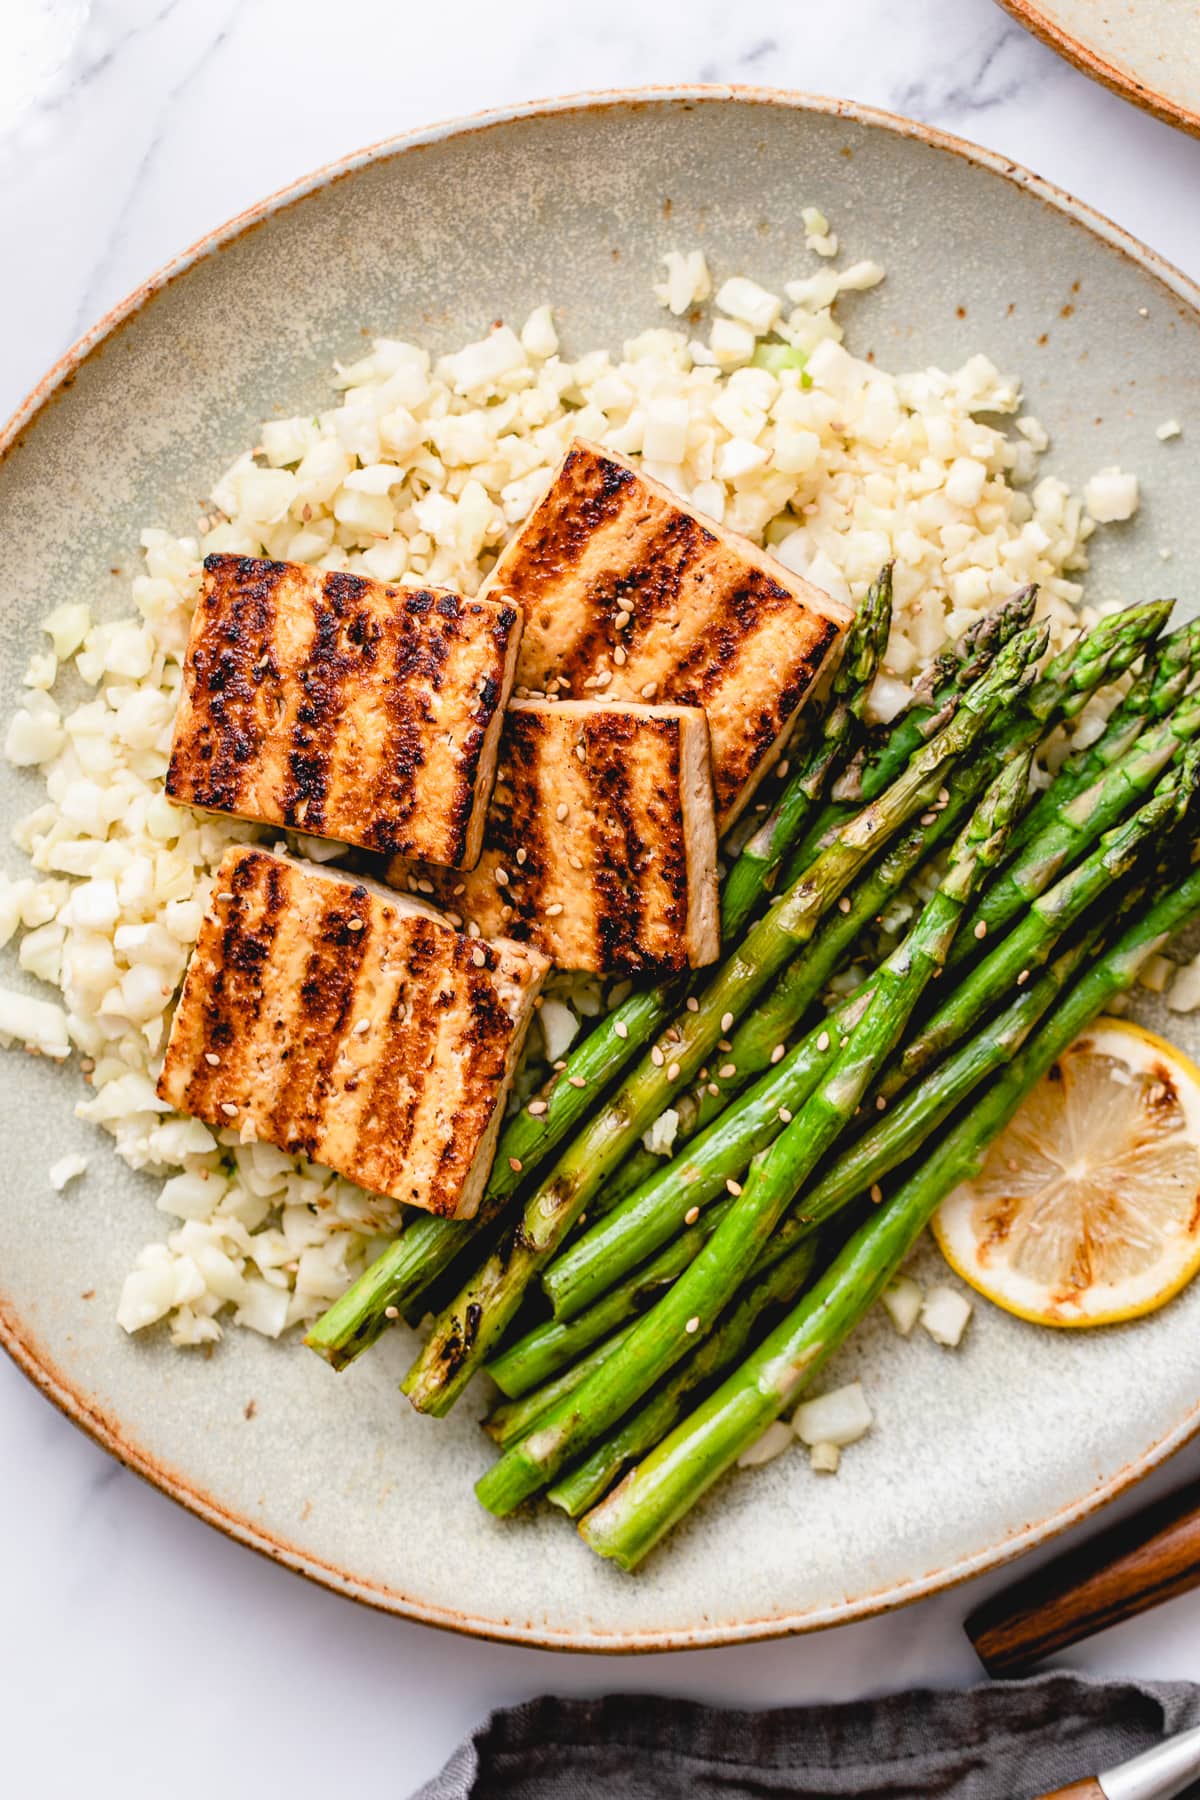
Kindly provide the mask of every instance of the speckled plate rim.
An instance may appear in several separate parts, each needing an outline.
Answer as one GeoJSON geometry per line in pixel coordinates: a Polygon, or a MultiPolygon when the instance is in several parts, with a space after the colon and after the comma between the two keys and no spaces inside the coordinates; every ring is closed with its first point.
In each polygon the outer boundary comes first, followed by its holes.
{"type": "Polygon", "coordinates": [[[1030,33],[1081,71],[1113,92],[1163,121],[1200,138],[1200,114],[1138,80],[1129,69],[1101,55],[1099,51],[1047,16],[1036,0],[997,0],[999,4],[1030,33]]]}
{"type": "MultiPolygon", "coordinates": [[[[883,1589],[790,1615],[662,1632],[556,1631],[434,1606],[330,1564],[223,1505],[220,1500],[127,1436],[122,1423],[66,1377],[27,1323],[0,1301],[0,1345],[45,1397],[123,1465],[228,1537],[338,1594],[408,1619],[487,1640],[533,1648],[614,1654],[708,1648],[800,1634],[871,1617],[954,1587],[1054,1538],[1146,1477],[1200,1431],[1200,1402],[1171,1430],[1109,1478],[1069,1504],[970,1555],[883,1589]]],[[[318,170],[235,216],[152,275],[78,340],[33,389],[0,434],[0,461],[23,442],[27,428],[73,380],[82,363],[103,350],[139,312],[191,268],[280,211],[376,162],[454,137],[469,137],[518,120],[621,107],[739,102],[845,118],[925,143],[1006,178],[1127,256],[1200,316],[1200,286],[1095,210],[1001,154],[894,114],[844,100],[760,87],[692,84],[586,92],[474,114],[387,139],[318,170]]]]}

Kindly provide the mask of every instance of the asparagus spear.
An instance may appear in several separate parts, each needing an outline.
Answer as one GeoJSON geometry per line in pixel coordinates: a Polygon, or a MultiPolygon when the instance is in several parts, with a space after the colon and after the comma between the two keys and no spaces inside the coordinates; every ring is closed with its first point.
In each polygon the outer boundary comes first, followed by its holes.
{"type": "MultiPolygon", "coordinates": [[[[1139,604],[1104,618],[1051,660],[1038,678],[997,721],[992,736],[1023,746],[1034,741],[1054,726],[1078,715],[1096,689],[1125,671],[1144,651],[1169,616],[1171,600],[1139,604]]],[[[785,864],[780,882],[786,889],[821,846],[815,827],[785,864]]]]}
{"type": "Polygon", "coordinates": [[[572,1392],[620,1345],[633,1329],[634,1321],[627,1321],[576,1361],[538,1387],[507,1403],[494,1408],[483,1428],[503,1450],[524,1438],[554,1405],[572,1392]]]}
{"type": "Polygon", "coordinates": [[[626,1465],[654,1446],[678,1421],[688,1395],[730,1366],[762,1328],[771,1311],[794,1300],[809,1277],[818,1249],[816,1238],[810,1235],[769,1266],[758,1266],[747,1285],[721,1317],[714,1329],[664,1381],[643,1405],[625,1419],[582,1462],[569,1469],[547,1490],[547,1498],[571,1517],[577,1518],[602,1497],[626,1465]]]}
{"type": "Polygon", "coordinates": [[[833,796],[813,821],[794,854],[792,867],[813,860],[826,836],[889,785],[923,744],[950,720],[966,688],[981,675],[999,651],[1031,621],[1037,589],[1029,585],[983,615],[963,635],[955,647],[939,656],[923,675],[902,714],[872,735],[834,786],[833,796]]]}
{"type": "MultiPolygon", "coordinates": [[[[876,1184],[880,1178],[907,1160],[987,1077],[1007,1066],[1038,1022],[1076,974],[1102,934],[1099,925],[1081,937],[987,1029],[978,1033],[899,1106],[878,1119],[847,1151],[837,1149],[824,1176],[802,1192],[768,1244],[737,1304],[755,1310],[750,1296],[760,1289],[772,1265],[765,1258],[777,1239],[786,1236],[789,1243],[810,1241],[815,1226],[876,1184]]],[[[625,1464],[652,1447],[676,1423],[684,1394],[717,1369],[704,1353],[724,1332],[723,1320],[715,1332],[630,1420],[623,1421],[600,1447],[548,1491],[548,1497],[575,1518],[597,1502],[625,1464]]],[[[588,1321],[611,1321],[629,1284],[615,1289],[570,1325],[542,1327],[547,1334],[557,1330],[567,1334],[588,1321]]],[[[692,1261],[704,1239],[697,1236],[704,1222],[724,1215],[731,1201],[716,1206],[669,1248],[687,1246],[687,1261],[692,1261]]],[[[720,1367],[726,1367],[733,1355],[720,1354],[720,1367]]]]}
{"type": "Polygon", "coordinates": [[[841,1037],[862,1013],[873,992],[869,987],[852,997],[852,1002],[818,1025],[749,1091],[727,1107],[692,1143],[561,1253],[544,1272],[543,1285],[560,1327],[594,1304],[617,1282],[673,1238],[696,1213],[702,1219],[707,1209],[779,1133],[780,1127],[804,1105],[838,1054],[841,1037]]]}
{"type": "Polygon", "coordinates": [[[680,1230],[659,1253],[640,1263],[626,1280],[606,1289],[594,1305],[576,1309],[569,1318],[543,1320],[509,1345],[486,1365],[486,1372],[505,1395],[516,1399],[542,1384],[619,1325],[645,1310],[688,1265],[732,1204],[728,1196],[723,1202],[710,1206],[695,1223],[680,1230]]]}
{"type": "Polygon", "coordinates": [[[819,802],[830,779],[850,756],[860,735],[866,703],[877,667],[888,640],[892,607],[892,564],[887,564],[867,593],[846,641],[844,652],[831,689],[830,704],[815,743],[795,768],[767,820],[750,838],[729,873],[721,894],[722,934],[727,941],[739,933],[755,909],[783,857],[795,841],[814,806],[819,802]]]}
{"type": "Polygon", "coordinates": [[[989,790],[956,843],[945,875],[907,937],[878,970],[871,1000],[812,1097],[755,1162],[733,1208],[684,1274],[605,1361],[570,1395],[541,1418],[534,1432],[509,1449],[475,1486],[478,1498],[500,1517],[514,1510],[612,1427],[685,1354],[698,1333],[711,1329],[768,1241],[801,1183],[851,1120],[865,1090],[894,1045],[925,985],[942,966],[978,879],[999,860],[1007,832],[1027,797],[1028,755],[1011,763],[989,790]]]}
{"type": "MultiPolygon", "coordinates": [[[[1062,806],[1056,806],[1044,827],[1031,838],[1007,870],[991,884],[976,906],[971,923],[978,938],[997,932],[1018,914],[1062,870],[1148,790],[1161,772],[1200,731],[1200,696],[1186,698],[1165,721],[1144,734],[1096,782],[1062,806]]],[[[965,936],[954,962],[962,960],[971,940],[965,936]]]]}
{"type": "Polygon", "coordinates": [[[923,748],[892,787],[862,811],[752,929],[742,944],[717,970],[702,993],[677,1018],[549,1171],[493,1254],[435,1322],[431,1336],[401,1385],[418,1410],[444,1415],[510,1324],[528,1284],[559,1246],[592,1195],[676,1092],[685,1088],[718,1041],[801,944],[811,938],[821,918],[866,863],[922,805],[942,769],[981,735],[990,719],[1021,684],[1027,666],[1044,644],[1044,631],[1030,627],[1012,639],[985,674],[966,693],[953,719],[923,748]]]}
{"type": "Polygon", "coordinates": [[[963,1035],[964,1020],[970,1025],[986,1012],[995,999],[1025,981],[1046,959],[1065,930],[1122,878],[1155,839],[1165,837],[1186,813],[1200,781],[1200,744],[1187,749],[1181,763],[1164,773],[1151,797],[1131,820],[1107,833],[1093,852],[1045,892],[1030,900],[1024,917],[1003,940],[956,984],[951,994],[909,1041],[898,1061],[879,1086],[880,1097],[888,1100],[963,1035]]]}
{"type": "Polygon", "coordinates": [[[1200,911],[1200,870],[1194,870],[1124,931],[1118,940],[1057,1005],[1030,1041],[888,1204],[873,1213],[797,1306],[742,1364],[581,1522],[580,1531],[592,1548],[627,1569],[634,1568],[751,1443],[789,1406],[880,1295],[947,1194],[982,1168],[988,1147],[1057,1058],[1115,995],[1129,987],[1148,958],[1200,911]]]}
{"type": "Polygon", "coordinates": [[[1200,620],[1193,620],[1151,645],[1144,655],[1142,671],[1107,719],[1101,735],[1090,745],[1074,752],[1061,763],[1052,783],[1028,810],[1009,843],[1010,860],[1052,821],[1059,808],[1098,780],[1110,766],[1127,753],[1142,733],[1170,713],[1182,698],[1190,682],[1196,658],[1200,656],[1200,620]]]}

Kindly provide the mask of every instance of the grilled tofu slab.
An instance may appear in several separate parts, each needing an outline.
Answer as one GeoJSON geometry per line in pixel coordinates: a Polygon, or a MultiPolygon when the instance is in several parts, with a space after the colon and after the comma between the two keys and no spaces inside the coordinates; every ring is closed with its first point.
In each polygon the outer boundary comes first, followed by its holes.
{"type": "Polygon", "coordinates": [[[576,438],[546,496],[502,553],[485,587],[490,597],[513,599],[524,612],[525,627],[517,673],[518,689],[579,698],[600,687],[606,699],[647,700],[705,708],[711,732],[718,829],[722,834],[745,807],[767,768],[777,758],[822,670],[836,655],[853,613],[743,538],[701,515],[622,457],[576,438]]]}
{"type": "Polygon", "coordinates": [[[701,709],[596,702],[513,701],[506,716],[498,772],[480,863],[467,875],[397,863],[388,872],[397,885],[423,888],[490,937],[502,934],[535,946],[560,967],[601,972],[664,973],[711,962],[719,951],[716,843],[707,722],[701,709]]]}
{"type": "Polygon", "coordinates": [[[516,665],[521,629],[520,611],[510,604],[464,599],[448,591],[397,587],[354,575],[231,555],[208,556],[184,667],[183,688],[166,786],[173,798],[186,803],[391,854],[400,853],[467,868],[478,859],[502,716],[516,665]]]}
{"type": "Polygon", "coordinates": [[[446,1217],[471,1218],[484,1190],[516,1062],[548,964],[538,951],[506,941],[484,944],[457,931],[431,911],[371,882],[240,845],[226,853],[176,1010],[158,1088],[160,1096],[182,1112],[309,1157],[375,1191],[446,1217]]]}

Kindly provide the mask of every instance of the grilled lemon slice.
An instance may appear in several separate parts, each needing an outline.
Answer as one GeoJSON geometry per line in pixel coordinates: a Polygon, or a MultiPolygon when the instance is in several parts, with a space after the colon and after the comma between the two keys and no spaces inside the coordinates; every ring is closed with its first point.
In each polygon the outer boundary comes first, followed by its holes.
{"type": "Polygon", "coordinates": [[[992,1147],[980,1175],[950,1193],[932,1227],[945,1258],[962,1278],[997,1305],[1027,1320],[1056,1327],[1087,1327],[1124,1321],[1155,1311],[1182,1289],[1200,1269],[1200,1069],[1167,1041],[1131,1023],[1103,1018],[1076,1040],[1048,1073],[992,1147]]]}

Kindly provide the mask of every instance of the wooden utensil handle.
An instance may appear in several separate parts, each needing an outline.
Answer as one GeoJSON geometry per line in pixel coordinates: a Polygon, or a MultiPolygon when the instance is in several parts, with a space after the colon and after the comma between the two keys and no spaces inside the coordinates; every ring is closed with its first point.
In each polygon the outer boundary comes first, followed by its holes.
{"type": "MultiPolygon", "coordinates": [[[[1194,1482],[1097,1536],[984,1603],[966,1622],[966,1630],[991,1676],[1012,1676],[1045,1656],[1200,1585],[1200,1482],[1194,1482]]],[[[1065,1793],[1092,1792],[1088,1785],[1065,1793]]]]}

